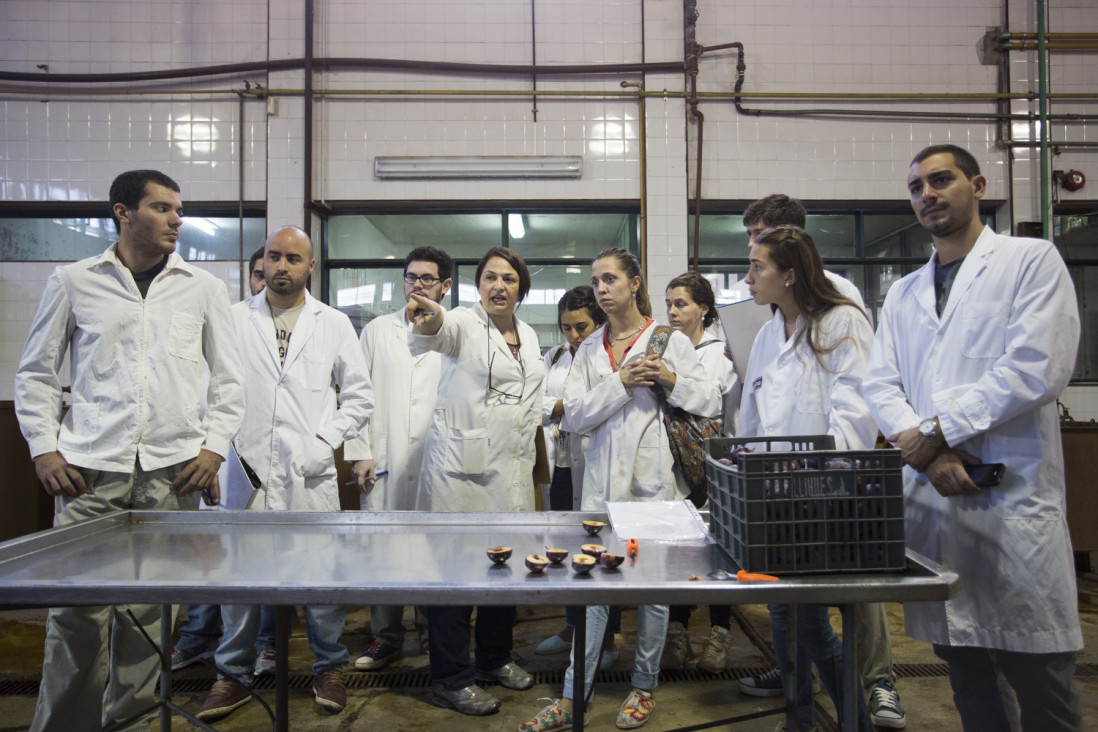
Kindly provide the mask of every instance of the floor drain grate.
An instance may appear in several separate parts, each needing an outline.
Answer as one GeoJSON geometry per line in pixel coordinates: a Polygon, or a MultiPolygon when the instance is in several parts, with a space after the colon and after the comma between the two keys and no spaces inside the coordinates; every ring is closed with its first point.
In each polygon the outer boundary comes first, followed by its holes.
{"type": "MultiPolygon", "coordinates": [[[[421,689],[431,687],[428,669],[417,670],[363,673],[349,673],[345,675],[347,689],[421,689]]],[[[733,667],[716,674],[701,672],[695,669],[665,670],[660,673],[660,683],[689,683],[722,682],[733,683],[738,679],[763,673],[770,669],[758,667],[733,667]]],[[[939,678],[948,676],[948,666],[944,663],[929,663],[919,664],[903,663],[895,665],[894,670],[898,678],[939,678]]],[[[0,678],[0,696],[36,696],[38,692],[39,678],[0,678]]],[[[197,694],[207,692],[215,679],[211,674],[173,679],[173,691],[178,694],[197,694]]],[[[563,683],[564,669],[536,671],[532,674],[536,684],[558,685],[563,683]]],[[[598,673],[596,677],[597,682],[615,684],[630,682],[630,670],[612,670],[598,673]]],[[[1081,679],[1098,679],[1098,664],[1076,664],[1075,677],[1081,679]]],[[[313,674],[290,674],[289,689],[308,689],[313,681],[313,674]]],[[[255,682],[254,688],[261,691],[274,690],[274,677],[263,677],[255,682]]]]}

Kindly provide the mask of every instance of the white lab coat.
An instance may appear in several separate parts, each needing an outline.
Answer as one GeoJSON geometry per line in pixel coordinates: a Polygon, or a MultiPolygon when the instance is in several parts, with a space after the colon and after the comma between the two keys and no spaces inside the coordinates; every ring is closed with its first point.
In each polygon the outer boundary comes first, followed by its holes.
{"type": "Polygon", "coordinates": [[[804,317],[799,317],[793,338],[785,337],[785,318],[778,309],[757,335],[748,361],[737,426],[738,436],[829,435],[834,436],[836,449],[872,449],[878,431],[860,389],[873,339],[872,329],[864,313],[851,306],[836,306],[826,313],[818,325],[817,342],[825,349],[834,343],[840,343],[835,349],[817,357],[804,337],[796,338],[804,329],[804,317]]]}
{"type": "Polygon", "coordinates": [[[717,417],[723,419],[729,408],[738,408],[738,404],[732,405],[728,402],[734,395],[738,397],[741,391],[738,378],[733,361],[725,355],[725,341],[717,339],[705,339],[694,349],[705,372],[714,382],[719,393],[721,401],[721,412],[717,417]]]}
{"type": "Polygon", "coordinates": [[[275,328],[265,291],[231,307],[245,374],[245,418],[234,443],[240,456],[253,468],[262,483],[249,508],[273,510],[340,511],[338,485],[333,450],[362,430],[374,405],[370,378],[351,323],[345,315],[313,298],[308,292],[301,312],[292,332],[284,365],[280,364],[275,328]]]}
{"type": "Polygon", "coordinates": [[[553,420],[550,416],[557,401],[564,398],[564,384],[571,367],[573,360],[569,345],[565,343],[548,351],[545,356],[547,372],[542,414],[542,423],[546,439],[548,462],[552,471],[559,465],[567,466],[571,471],[573,510],[580,510],[585,463],[584,454],[588,441],[585,435],[561,431],[560,426],[560,418],[553,420]],[[551,362],[558,351],[563,351],[555,363],[551,362]]]}
{"type": "Polygon", "coordinates": [[[418,501],[420,509],[442,512],[503,512],[532,511],[535,507],[533,472],[536,430],[540,420],[545,369],[536,333],[528,324],[514,318],[521,344],[519,361],[514,358],[503,337],[479,303],[471,308],[462,307],[446,312],[441,329],[433,336],[412,333],[408,342],[413,355],[435,350],[442,355],[438,402],[427,434],[418,501]]]}
{"type": "Polygon", "coordinates": [[[360,341],[366,364],[370,372],[376,403],[367,427],[359,436],[347,442],[344,448],[344,458],[350,462],[373,459],[376,472],[389,471],[360,497],[361,511],[418,510],[417,496],[423,457],[423,446],[437,400],[442,356],[432,351],[412,356],[408,343],[411,324],[406,320],[406,308],[372,320],[363,329],[360,341]]]}
{"type": "MultiPolygon", "coordinates": [[[[604,342],[605,325],[597,330],[580,345],[565,383],[565,412],[560,428],[589,436],[581,505],[584,511],[603,511],[607,501],[677,500],[686,497],[689,491],[673,466],[673,460],[658,401],[651,387],[625,388],[613,367],[604,342]]],[[[668,395],[668,403],[700,416],[716,417],[720,410],[720,401],[715,382],[705,373],[689,339],[679,331],[672,331],[663,358],[667,368],[676,374],[676,385],[668,395]]],[[[626,356],[626,360],[645,354],[656,325],[653,320],[639,336],[626,356]]]]}
{"type": "Polygon", "coordinates": [[[922,419],[938,416],[947,443],[989,462],[1002,462],[1008,467],[1001,484],[972,495],[942,498],[923,475],[905,467],[906,545],[961,575],[962,593],[945,603],[906,603],[906,631],[911,637],[940,644],[987,647],[1027,653],[1067,652],[1082,649],[1073,561],[1065,514],[1065,489],[1060,431],[1055,400],[1068,383],[1075,362],[1080,330],[1073,283],[1060,256],[1050,242],[998,235],[986,227],[960,267],[941,319],[935,311],[934,260],[894,284],[886,297],[863,390],[885,435],[917,426],[922,419]]]}
{"type": "Polygon", "coordinates": [[[136,463],[147,472],[194,459],[203,448],[225,457],[243,414],[242,378],[227,294],[222,281],[189,264],[173,251],[143,299],[130,272],[117,256],[117,242],[100,255],[56,268],[48,280],[15,376],[15,407],[32,456],[58,450],[70,464],[96,470],[130,473],[136,463]],[[67,351],[70,361],[72,405],[62,418],[62,365],[67,351]]]}

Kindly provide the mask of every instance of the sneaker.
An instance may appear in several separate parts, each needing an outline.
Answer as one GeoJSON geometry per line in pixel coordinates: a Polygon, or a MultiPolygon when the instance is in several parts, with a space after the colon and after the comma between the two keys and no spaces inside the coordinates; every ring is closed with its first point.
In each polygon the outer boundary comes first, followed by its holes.
{"type": "Polygon", "coordinates": [[[635,729],[644,725],[648,720],[654,708],[655,703],[652,693],[633,688],[619,711],[615,725],[619,729],[635,729]]]}
{"type": "Polygon", "coordinates": [[[869,711],[872,723],[879,727],[895,729],[903,729],[906,725],[905,713],[900,703],[899,696],[892,681],[886,678],[880,678],[876,683],[871,693],[869,704],[869,711]]]}
{"type": "Polygon", "coordinates": [[[619,650],[603,650],[600,655],[600,659],[598,667],[598,671],[605,671],[611,668],[619,654],[619,650]]]}
{"type": "Polygon", "coordinates": [[[212,658],[215,652],[214,648],[202,650],[194,649],[195,650],[174,648],[173,647],[171,659],[171,671],[177,671],[205,659],[212,658]]]}
{"type": "Polygon", "coordinates": [[[224,679],[215,681],[202,706],[195,716],[200,721],[216,721],[226,716],[252,699],[250,691],[245,687],[231,680],[224,679]]]}
{"type": "Polygon", "coordinates": [[[380,669],[402,656],[401,649],[394,647],[376,637],[371,644],[356,660],[354,665],[356,670],[369,671],[380,669]]]}
{"type": "Polygon", "coordinates": [[[559,635],[554,634],[545,639],[536,646],[535,653],[542,655],[554,654],[570,650],[572,646],[572,642],[563,640],[559,635]]]}
{"type": "Polygon", "coordinates": [[[435,684],[432,690],[431,702],[437,706],[445,708],[451,708],[461,713],[474,716],[483,716],[497,712],[502,703],[488,692],[473,684],[457,690],[447,690],[440,684],[435,684]]]}
{"type": "Polygon", "coordinates": [[[728,648],[730,641],[728,629],[715,625],[711,627],[706,647],[696,666],[701,669],[714,674],[724,671],[727,665],[728,648]]]}
{"type": "Polygon", "coordinates": [[[346,691],[343,671],[337,669],[327,669],[316,675],[313,685],[314,698],[319,705],[332,712],[342,711],[346,705],[346,691]]]}
{"type": "Polygon", "coordinates": [[[682,623],[678,622],[669,623],[665,642],[660,662],[660,669],[675,670],[682,669],[686,663],[694,657],[694,653],[685,629],[682,623]]]}
{"type": "Polygon", "coordinates": [[[254,677],[274,676],[276,672],[276,656],[274,650],[264,650],[258,654],[253,673],[254,677]]]}
{"type": "Polygon", "coordinates": [[[495,682],[506,688],[514,690],[523,690],[531,688],[534,683],[532,676],[514,662],[508,662],[502,666],[488,671],[476,670],[474,676],[477,681],[490,682],[495,682]]]}
{"type": "Polygon", "coordinates": [[[780,696],[783,692],[783,678],[781,670],[776,667],[764,673],[751,677],[738,679],[737,684],[740,691],[750,696],[763,697],[780,696]]]}
{"type": "MultiPolygon", "coordinates": [[[[783,692],[783,677],[779,668],[776,667],[764,673],[753,677],[737,679],[737,684],[740,691],[751,696],[764,697],[780,696],[783,692]]],[[[816,669],[812,667],[812,690],[814,695],[820,693],[822,686],[816,669]]]]}
{"type": "Polygon", "coordinates": [[[518,732],[554,732],[572,729],[572,712],[563,710],[560,699],[552,699],[550,704],[539,712],[534,719],[521,724],[518,732]]]}

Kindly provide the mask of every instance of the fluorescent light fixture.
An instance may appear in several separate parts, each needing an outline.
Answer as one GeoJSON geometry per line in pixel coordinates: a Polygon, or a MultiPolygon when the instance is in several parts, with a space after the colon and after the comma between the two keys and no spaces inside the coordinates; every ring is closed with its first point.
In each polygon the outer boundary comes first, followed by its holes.
{"type": "Polygon", "coordinates": [[[380,179],[480,179],[503,178],[580,178],[582,174],[582,156],[429,156],[409,157],[379,156],[374,159],[374,175],[380,179]]]}
{"type": "Polygon", "coordinates": [[[524,238],[525,234],[525,229],[522,214],[516,213],[509,213],[508,218],[508,230],[511,238],[518,239],[524,238]]]}

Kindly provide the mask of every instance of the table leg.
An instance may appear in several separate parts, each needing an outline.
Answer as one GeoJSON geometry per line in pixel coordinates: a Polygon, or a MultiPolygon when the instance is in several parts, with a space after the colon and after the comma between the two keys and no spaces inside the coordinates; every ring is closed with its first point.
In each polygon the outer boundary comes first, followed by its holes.
{"type": "Polygon", "coordinates": [[[289,637],[292,625],[294,605],[278,605],[276,609],[276,631],[275,644],[276,666],[275,674],[276,690],[275,729],[279,732],[288,732],[288,654],[289,637]]]}
{"type": "Polygon", "coordinates": [[[786,730],[799,730],[796,714],[796,702],[798,689],[797,676],[798,624],[797,620],[798,610],[798,605],[786,605],[786,658],[777,658],[777,662],[783,673],[783,689],[786,708],[786,730]]]}
{"type": "Polygon", "coordinates": [[[577,606],[576,611],[575,623],[573,631],[573,729],[582,732],[584,728],[584,718],[586,705],[585,682],[585,668],[586,650],[585,646],[586,632],[586,606],[577,606]]]}
{"type": "MultiPolygon", "coordinates": [[[[161,664],[160,683],[160,696],[162,701],[170,704],[172,693],[171,655],[173,626],[172,619],[172,604],[163,604],[160,610],[160,619],[161,631],[159,659],[161,664]]],[[[160,732],[171,732],[171,710],[167,704],[162,704],[160,708],[160,732]]]]}
{"type": "Polygon", "coordinates": [[[857,668],[857,640],[855,631],[859,604],[845,604],[840,606],[842,617],[843,665],[842,706],[843,730],[858,730],[858,690],[861,683],[860,675],[857,668]]]}

